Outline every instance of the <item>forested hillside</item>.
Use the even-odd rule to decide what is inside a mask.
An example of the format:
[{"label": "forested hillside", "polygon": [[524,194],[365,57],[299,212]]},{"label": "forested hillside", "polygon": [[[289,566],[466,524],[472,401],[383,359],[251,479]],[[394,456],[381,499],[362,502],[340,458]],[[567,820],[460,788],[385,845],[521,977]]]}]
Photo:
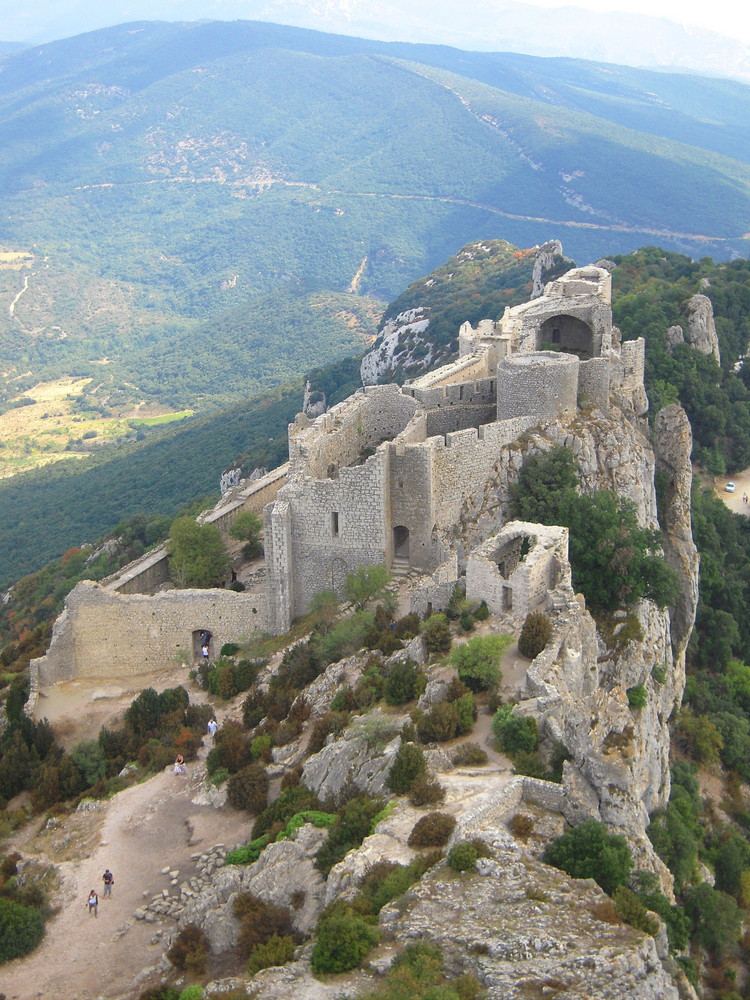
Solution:
[{"label": "forested hillside", "polygon": [[92,378],[86,392],[92,404],[105,408],[145,400],[178,409],[204,409],[231,402],[349,352],[373,333],[381,303],[393,300],[408,283],[429,272],[471,239],[506,238],[525,248],[558,236],[579,264],[650,243],[719,259],[745,253],[750,222],[750,149],[744,124],[750,111],[750,89],[739,84],[587,63],[347,38],[269,24],[216,22],[188,24],[140,23],[112,28],[8,55],[0,61],[0,180],[4,209],[0,225],[0,403],[44,378],[72,375]]}]

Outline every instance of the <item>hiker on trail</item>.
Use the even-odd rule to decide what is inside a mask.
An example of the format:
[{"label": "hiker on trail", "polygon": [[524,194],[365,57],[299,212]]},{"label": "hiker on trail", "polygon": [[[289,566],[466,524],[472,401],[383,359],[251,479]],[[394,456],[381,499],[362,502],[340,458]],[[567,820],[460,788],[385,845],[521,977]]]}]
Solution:
[{"label": "hiker on trail", "polygon": [[175,762],[174,767],[174,771],[175,775],[181,775],[187,773],[187,769],[185,764],[183,755],[180,753],[178,753]]},{"label": "hiker on trail", "polygon": [[92,889],[88,898],[87,902],[87,906],[90,914],[93,914],[94,918],[98,916],[98,896],[95,890]]},{"label": "hiker on trail", "polygon": [[218,728],[218,724],[215,719],[212,718],[207,724],[207,728],[210,738],[213,739]]},{"label": "hiker on trail", "polygon": [[102,880],[104,885],[103,896],[104,898],[111,897],[112,893],[112,887],[114,883],[114,877],[110,870],[107,868],[102,876]]},{"label": "hiker on trail", "polygon": [[209,647],[207,643],[202,646],[202,657],[203,663],[207,665],[209,660]]}]

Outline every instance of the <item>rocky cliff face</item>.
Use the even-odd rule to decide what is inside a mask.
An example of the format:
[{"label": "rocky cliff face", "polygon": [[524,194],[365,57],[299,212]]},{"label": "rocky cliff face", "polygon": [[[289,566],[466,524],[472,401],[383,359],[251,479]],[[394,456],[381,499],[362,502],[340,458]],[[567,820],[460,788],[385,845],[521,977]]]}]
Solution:
[{"label": "rocky cliff face", "polygon": [[686,323],[686,329],[679,325],[671,327],[666,331],[667,341],[670,351],[679,344],[686,343],[703,354],[710,355],[720,364],[720,350],[711,300],[704,294],[695,294],[685,303]]},{"label": "rocky cliff face", "polygon": [[[638,865],[657,871],[667,892],[671,887],[670,875],[656,857],[645,834],[650,812],[665,805],[669,795],[669,718],[680,703],[684,686],[684,654],[696,612],[698,559],[690,528],[691,438],[689,425],[682,409],[674,405],[657,415],[654,452],[641,419],[618,408],[569,421],[548,423],[504,450],[483,490],[465,504],[454,542],[463,554],[507,520],[509,490],[527,456],[564,445],[576,454],[583,490],[611,489],[633,501],[642,524],[657,526],[656,466],[665,485],[661,501],[665,557],[678,572],[682,587],[675,608],[661,610],[646,601],[599,629],[572,590],[561,586],[554,615],[554,639],[530,667],[527,676],[527,698],[517,710],[535,717],[546,735],[565,744],[571,755],[565,774],[566,793],[583,811],[626,833],[638,856]],[[640,684],[647,692],[646,704],[637,710],[629,705],[627,690]]]}]

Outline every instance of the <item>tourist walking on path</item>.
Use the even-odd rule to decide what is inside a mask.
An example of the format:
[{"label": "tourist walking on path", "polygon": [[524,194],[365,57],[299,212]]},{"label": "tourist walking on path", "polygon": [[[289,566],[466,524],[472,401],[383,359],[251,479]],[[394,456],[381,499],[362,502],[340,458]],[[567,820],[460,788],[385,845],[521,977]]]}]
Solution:
[{"label": "tourist walking on path", "polygon": [[187,769],[184,762],[184,758],[182,754],[178,753],[175,762],[174,767],[174,771],[175,775],[182,775],[187,773]]},{"label": "tourist walking on path", "polygon": [[102,880],[104,885],[103,898],[111,897],[112,893],[112,887],[114,883],[114,877],[110,870],[107,868],[102,876]]},{"label": "tourist walking on path", "polygon": [[87,906],[90,914],[97,918],[98,914],[98,896],[95,890],[92,889],[88,898],[87,902]]},{"label": "tourist walking on path", "polygon": [[208,723],[207,726],[208,733],[211,739],[213,739],[218,728],[218,724],[215,719],[212,718]]}]

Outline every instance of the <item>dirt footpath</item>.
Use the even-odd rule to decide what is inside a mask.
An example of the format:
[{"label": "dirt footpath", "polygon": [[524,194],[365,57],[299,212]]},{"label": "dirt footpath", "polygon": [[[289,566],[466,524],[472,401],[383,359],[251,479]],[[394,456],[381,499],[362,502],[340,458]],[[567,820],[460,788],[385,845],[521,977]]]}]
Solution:
[{"label": "dirt footpath", "polygon": [[[247,815],[228,808],[219,811],[209,806],[196,806],[191,801],[200,786],[203,762],[192,763],[187,777],[177,777],[169,770],[122,792],[90,814],[78,814],[20,848],[24,854],[33,854],[35,846],[50,848],[42,856],[77,845],[82,853],[77,858],[58,865],[63,880],[59,914],[48,922],[45,939],[37,950],[25,958],[4,965],[0,973],[0,988],[9,1000],[31,1000],[34,996],[63,1000],[90,1000],[138,995],[135,981],[141,972],[160,962],[164,947],[158,936],[160,929],[174,927],[174,923],[147,923],[134,919],[134,911],[163,889],[175,891],[163,869],[178,870],[180,883],[195,873],[195,862],[190,857],[221,843],[230,848],[248,840],[252,822]],[[116,877],[111,899],[103,899],[101,875],[108,866]],[[87,912],[86,901],[92,887],[101,895],[96,919]]]}]

